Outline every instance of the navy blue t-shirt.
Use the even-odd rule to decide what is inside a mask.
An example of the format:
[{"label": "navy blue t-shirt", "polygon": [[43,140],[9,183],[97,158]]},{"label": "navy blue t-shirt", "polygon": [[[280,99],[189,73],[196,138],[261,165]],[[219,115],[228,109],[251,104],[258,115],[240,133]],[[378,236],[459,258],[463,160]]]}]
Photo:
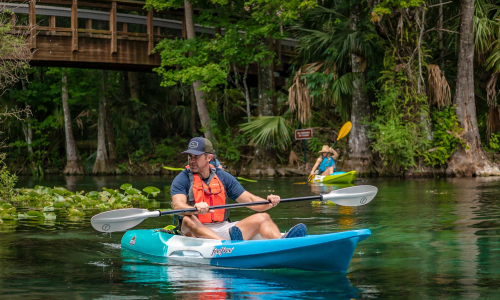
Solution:
[{"label": "navy blue t-shirt", "polygon": [[[224,186],[226,192],[229,198],[235,201],[245,190],[239,182],[230,174],[216,167],[216,174]],[[178,194],[185,194],[188,198],[190,184],[188,172],[189,171],[185,170],[178,174],[175,178],[172,183],[171,188],[171,196]],[[207,184],[208,178],[202,180]]]}]

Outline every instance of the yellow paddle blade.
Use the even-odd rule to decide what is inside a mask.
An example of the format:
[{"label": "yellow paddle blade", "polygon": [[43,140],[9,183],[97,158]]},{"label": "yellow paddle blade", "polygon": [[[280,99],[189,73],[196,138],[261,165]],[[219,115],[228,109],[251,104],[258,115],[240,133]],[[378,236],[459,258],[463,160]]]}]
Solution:
[{"label": "yellow paddle blade", "polygon": [[185,169],[183,168],[176,168],[172,167],[164,166],[165,169],[172,171],[182,171]]},{"label": "yellow paddle blade", "polygon": [[308,182],[311,183],[312,183],[313,179],[314,179],[315,175],[309,175],[308,178]]},{"label": "yellow paddle blade", "polygon": [[349,121],[342,126],[342,127],[339,132],[337,140],[338,140],[346,136],[350,131],[352,127],[352,123]]}]

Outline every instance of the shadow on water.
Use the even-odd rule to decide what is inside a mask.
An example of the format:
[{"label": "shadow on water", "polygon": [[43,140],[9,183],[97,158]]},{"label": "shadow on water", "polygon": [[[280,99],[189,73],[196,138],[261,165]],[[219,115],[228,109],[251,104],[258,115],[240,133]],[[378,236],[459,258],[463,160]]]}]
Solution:
[{"label": "shadow on water", "polygon": [[144,286],[157,289],[161,293],[169,293],[180,299],[227,299],[232,298],[241,299],[305,299],[309,298],[342,299],[351,299],[357,297],[357,290],[350,282],[346,275],[341,273],[317,272],[294,270],[249,270],[216,268],[211,266],[189,265],[169,262],[165,259],[150,256],[127,250],[122,250],[122,275],[124,280],[129,283],[138,283]]}]

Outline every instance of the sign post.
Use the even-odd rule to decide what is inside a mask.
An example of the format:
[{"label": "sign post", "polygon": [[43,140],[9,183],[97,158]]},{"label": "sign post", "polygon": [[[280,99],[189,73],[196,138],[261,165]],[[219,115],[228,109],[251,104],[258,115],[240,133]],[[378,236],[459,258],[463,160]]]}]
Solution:
[{"label": "sign post", "polygon": [[298,140],[303,140],[304,159],[304,163],[306,166],[307,162],[306,154],[307,152],[307,147],[306,140],[313,138],[312,137],[312,128],[308,128],[306,129],[301,129],[295,130],[295,139]]}]

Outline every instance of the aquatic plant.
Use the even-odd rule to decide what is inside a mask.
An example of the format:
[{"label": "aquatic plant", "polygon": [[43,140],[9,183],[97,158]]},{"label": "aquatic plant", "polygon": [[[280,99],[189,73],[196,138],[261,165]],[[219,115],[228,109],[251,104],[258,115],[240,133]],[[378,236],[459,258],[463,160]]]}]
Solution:
[{"label": "aquatic plant", "polygon": [[[56,187],[52,188],[38,185],[33,188],[22,188],[14,189],[14,193],[9,202],[0,200],[0,224],[7,220],[29,219],[34,218],[49,220],[55,220],[58,214],[62,213],[67,214],[69,219],[73,221],[78,221],[87,214],[95,213],[96,210],[101,211],[142,206],[144,202],[152,202],[150,195],[154,198],[162,191],[154,186],[148,186],[141,191],[135,188],[130,184],[126,183],[121,186],[120,190],[104,188],[100,192],[96,191],[91,191],[87,193],[83,191],[72,192],[63,187]],[[24,211],[21,214],[17,209]]]}]

